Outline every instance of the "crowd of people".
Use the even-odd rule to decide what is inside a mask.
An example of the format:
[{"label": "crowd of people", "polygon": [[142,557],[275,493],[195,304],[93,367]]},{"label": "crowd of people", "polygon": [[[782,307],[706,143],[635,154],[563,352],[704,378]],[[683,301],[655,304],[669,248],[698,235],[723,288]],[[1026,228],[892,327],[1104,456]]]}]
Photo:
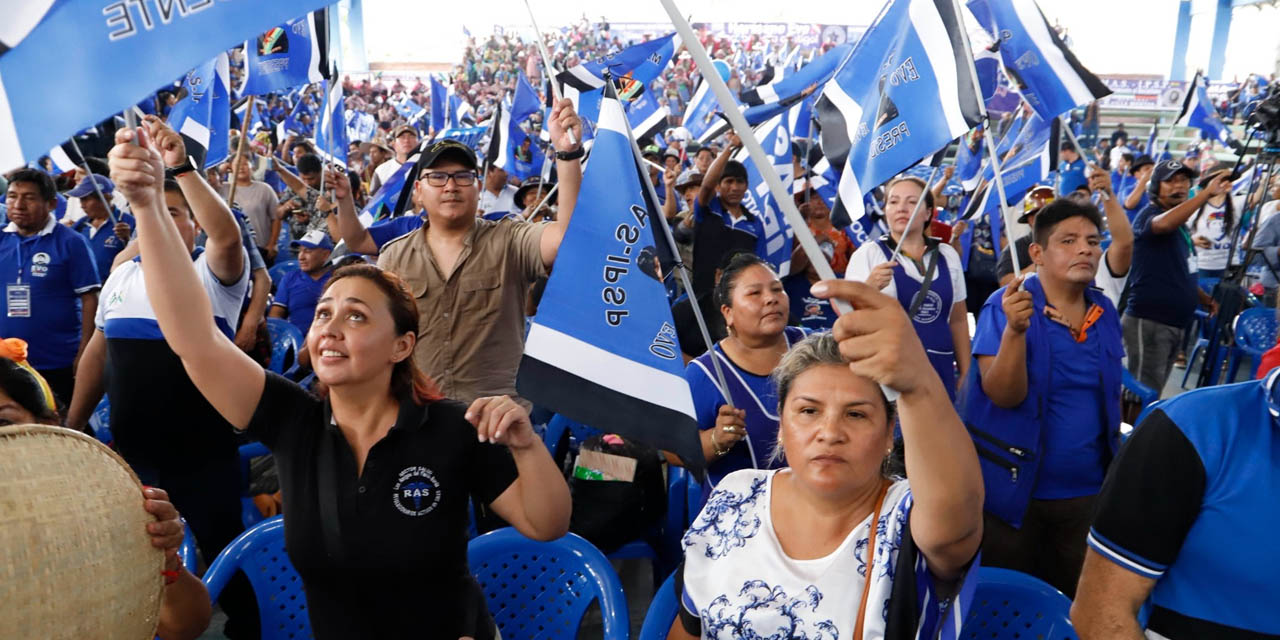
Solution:
[{"label": "crowd of people", "polygon": [[[1022,571],[1073,597],[1072,618],[1082,638],[1140,637],[1144,627],[1167,638],[1280,635],[1280,619],[1256,602],[1277,594],[1268,577],[1280,560],[1265,536],[1280,514],[1267,500],[1277,488],[1273,419],[1280,396],[1264,365],[1255,383],[1207,388],[1167,400],[1123,442],[1140,409],[1124,375],[1160,395],[1186,356],[1194,322],[1211,322],[1220,311],[1212,287],[1250,257],[1256,305],[1275,307],[1280,255],[1280,177],[1246,168],[1261,184],[1242,193],[1209,148],[1174,158],[1119,127],[1107,138],[1097,136],[1098,107],[1090,104],[1079,118],[1084,148],[1064,137],[1055,182],[1028,191],[1018,221],[1030,231],[1014,241],[986,216],[960,221],[964,198],[950,168],[934,183],[904,174],[876,189],[875,233],[863,242],[832,223],[832,207],[812,181],[807,148],[795,145],[794,199],[824,254],[812,257],[797,247],[786,274],[757,253],[763,222],[743,198],[750,186],[733,131],[707,145],[645,139],[639,144],[692,281],[690,291],[671,285],[671,310],[702,443],[705,506],[685,533],[676,586],[682,607],[669,637],[741,637],[785,626],[806,637],[948,637],[977,563]],[[0,189],[8,225],[0,235],[0,273],[7,287],[0,332],[0,411],[9,423],[42,422],[84,430],[105,396],[113,445],[146,485],[153,540],[169,554],[161,638],[196,638],[211,616],[202,584],[174,561],[183,516],[207,562],[242,531],[239,444],[260,441],[273,454],[290,559],[303,579],[316,637],[412,637],[428,624],[442,637],[495,637],[480,587],[467,571],[465,530],[471,508],[540,541],[566,534],[576,498],[538,433],[548,417],[515,389],[526,331],[580,199],[583,123],[570,100],[555,100],[542,124],[554,170],[520,181],[428,124],[429,84],[344,79],[346,107],[377,122],[367,139],[352,139],[344,168],[316,150],[313,125],[323,97],[315,87],[267,97],[260,106],[270,126],[248,127],[231,160],[203,170],[191,164],[184,139],[164,121],[168,97],[137,128],[102,126],[104,154],[63,175],[30,166],[5,173]],[[544,91],[537,44],[498,34],[469,42],[450,85],[482,125],[523,74]],[[741,91],[767,79],[768,65],[752,63],[762,49],[803,59],[826,48],[703,33],[703,46],[734,66],[728,84]],[[629,43],[585,19],[544,42],[562,67],[602,57]],[[679,55],[650,87],[677,120],[700,78],[690,58]],[[242,577],[220,596],[230,638],[257,637],[256,604]],[[304,337],[292,378],[275,372],[268,319],[287,321]],[[416,180],[362,219],[412,160]],[[814,260],[824,260],[839,279],[820,280]],[[1236,539],[1250,554],[1218,549]],[[858,310],[840,316],[835,298]]]}]

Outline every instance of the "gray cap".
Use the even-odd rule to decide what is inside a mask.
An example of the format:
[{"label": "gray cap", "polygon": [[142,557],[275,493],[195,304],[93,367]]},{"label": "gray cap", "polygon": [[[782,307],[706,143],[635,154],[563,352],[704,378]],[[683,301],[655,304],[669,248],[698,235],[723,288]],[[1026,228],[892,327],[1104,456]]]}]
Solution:
[{"label": "gray cap", "polygon": [[703,179],[703,175],[695,169],[688,169],[681,173],[674,184],[675,189],[693,185],[700,185]]}]

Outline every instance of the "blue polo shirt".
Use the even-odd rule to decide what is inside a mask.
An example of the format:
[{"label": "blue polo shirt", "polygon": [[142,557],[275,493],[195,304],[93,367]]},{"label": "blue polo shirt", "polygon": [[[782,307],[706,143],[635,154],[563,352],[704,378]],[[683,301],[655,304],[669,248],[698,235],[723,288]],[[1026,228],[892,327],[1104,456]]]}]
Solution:
[{"label": "blue polo shirt", "polygon": [[694,291],[700,295],[711,290],[714,285],[714,273],[727,255],[739,252],[754,252],[762,256],[759,245],[765,236],[762,221],[743,207],[745,215],[736,219],[727,211],[719,196],[713,196],[707,205],[695,199],[693,209],[695,226],[693,250],[692,284]]},{"label": "blue polo shirt", "polygon": [[[104,281],[110,273],[112,264],[115,258],[125,247],[127,242],[121,240],[115,235],[113,222],[109,219],[95,229],[87,217],[81,219],[71,228],[86,238],[95,261],[100,279]],[[118,210],[114,212],[117,220],[128,224],[131,229],[135,228],[135,220],[130,214],[121,214]]]},{"label": "blue polo shirt", "polygon": [[425,222],[425,215],[414,215],[410,214],[382,220],[368,227],[368,232],[371,238],[380,251],[384,245],[401,236],[421,228]]},{"label": "blue polo shirt", "polygon": [[1275,398],[1278,370],[1263,380],[1197,389],[1167,400],[1138,426],[1112,465],[1102,489],[1088,543],[1093,550],[1120,567],[1156,582],[1149,599],[1152,606],[1147,628],[1171,640],[1194,638],[1280,638],[1280,583],[1274,577],[1280,562],[1280,547],[1275,540],[1280,527],[1280,409]]},{"label": "blue polo shirt", "polygon": [[[1124,207],[1127,216],[1132,224],[1138,213],[1147,207],[1150,203],[1150,196],[1148,192],[1144,190],[1137,206],[1133,208]],[[1136,181],[1127,185],[1127,188],[1117,191],[1120,195],[1120,201],[1122,205],[1137,187]]]},{"label": "blue polo shirt", "polygon": [[1192,319],[1199,300],[1197,285],[1189,270],[1190,242],[1185,227],[1180,227],[1172,232],[1161,234],[1154,232],[1151,226],[1152,221],[1164,211],[1157,203],[1151,203],[1137,215],[1133,222],[1135,241],[1129,279],[1129,293],[1125,314],[1179,328],[1186,327]]},{"label": "blue polo shirt", "polygon": [[[19,337],[29,343],[29,363],[38,370],[70,368],[78,351],[82,334],[81,294],[100,288],[98,271],[88,244],[83,236],[56,221],[51,215],[45,227],[35,235],[24,238],[18,234],[16,225],[9,223],[0,233],[0,277],[5,287],[0,298],[0,337]],[[20,284],[30,288],[30,317],[9,317],[9,287]]]},{"label": "blue polo shirt", "polygon": [[[1032,495],[1036,500],[1053,500],[1095,495],[1101,486],[1109,454],[1106,443],[1106,418],[1101,408],[1105,402],[1099,373],[1103,359],[1102,331],[1090,327],[1083,343],[1078,343],[1066,326],[1045,318],[1052,369],[1049,373],[1049,388],[1053,391],[1046,396],[1041,433],[1042,456]],[[998,353],[1007,318],[1000,304],[988,304],[979,317],[973,341],[973,356],[993,356]],[[1117,322],[1113,310],[1109,316],[1105,314],[1098,322]]]},{"label": "blue polo shirt", "polygon": [[308,333],[314,317],[318,299],[332,272],[328,270],[317,280],[299,269],[286,274],[278,284],[273,305],[282,307],[288,311],[287,319],[302,332],[304,336]]}]

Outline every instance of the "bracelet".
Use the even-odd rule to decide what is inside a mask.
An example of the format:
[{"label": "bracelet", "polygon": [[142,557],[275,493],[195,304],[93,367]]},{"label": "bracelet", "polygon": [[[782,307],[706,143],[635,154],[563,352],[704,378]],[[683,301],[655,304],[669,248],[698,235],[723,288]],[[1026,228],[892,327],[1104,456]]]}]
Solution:
[{"label": "bracelet", "polygon": [[585,149],[583,146],[579,146],[578,148],[572,151],[565,152],[563,151],[556,151],[555,155],[558,161],[569,161],[582,158],[585,154]]},{"label": "bracelet", "polygon": [[714,426],[710,437],[713,447],[713,452],[717,457],[721,457],[727,454],[732,447],[732,444],[728,447],[722,448],[715,438],[715,430]]},{"label": "bracelet", "polygon": [[166,586],[174,583],[178,580],[179,576],[179,571],[175,570],[164,570],[160,572],[163,577],[164,575],[164,583]]}]

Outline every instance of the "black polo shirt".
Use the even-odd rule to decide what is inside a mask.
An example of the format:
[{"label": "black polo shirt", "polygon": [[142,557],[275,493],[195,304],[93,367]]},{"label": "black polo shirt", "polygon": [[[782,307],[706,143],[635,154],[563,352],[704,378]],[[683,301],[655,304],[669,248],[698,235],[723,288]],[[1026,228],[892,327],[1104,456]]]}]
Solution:
[{"label": "black polo shirt", "polygon": [[[404,400],[395,425],[368,453],[362,476],[357,476],[354,454],[330,416],[329,405],[282,377],[268,371],[263,395],[247,430],[275,454],[285,504],[286,544],[290,558],[302,579],[315,638],[393,638],[460,637],[466,608],[468,497],[489,505],[518,477],[514,462],[506,447],[478,442],[474,427],[464,419],[465,405],[447,399],[423,406]],[[323,516],[336,515],[335,549],[327,550]]]},{"label": "black polo shirt", "polygon": [[728,212],[719,196],[713,196],[708,205],[695,200],[694,207],[695,226],[693,251],[692,284],[694,291],[699,295],[710,293],[715,286],[715,272],[727,256],[740,252],[759,253],[757,249],[759,238],[764,237],[764,230],[759,218],[743,207],[744,216],[735,220]]}]

